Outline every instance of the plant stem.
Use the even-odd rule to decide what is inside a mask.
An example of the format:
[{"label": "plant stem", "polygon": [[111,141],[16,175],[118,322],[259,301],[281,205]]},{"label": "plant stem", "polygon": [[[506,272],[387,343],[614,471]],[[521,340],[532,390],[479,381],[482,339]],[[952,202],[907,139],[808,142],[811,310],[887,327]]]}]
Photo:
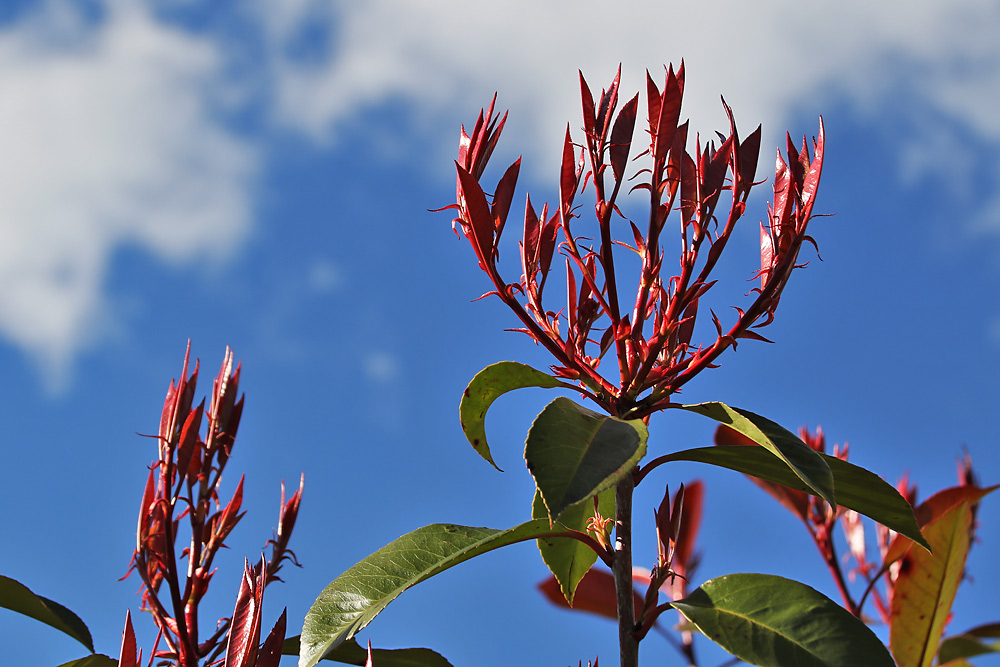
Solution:
[{"label": "plant stem", "polygon": [[638,667],[638,642],[634,635],[635,625],[635,613],[632,572],[632,540],[631,533],[632,501],[634,486],[633,476],[629,473],[616,487],[615,561],[613,570],[615,583],[619,626],[620,661],[621,667]]}]

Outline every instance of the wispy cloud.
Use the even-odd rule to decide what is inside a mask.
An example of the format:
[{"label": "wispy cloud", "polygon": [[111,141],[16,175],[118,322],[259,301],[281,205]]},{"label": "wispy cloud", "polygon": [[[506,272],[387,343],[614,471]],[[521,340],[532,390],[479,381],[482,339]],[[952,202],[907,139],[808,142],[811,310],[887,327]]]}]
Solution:
[{"label": "wispy cloud", "polygon": [[105,306],[104,285],[109,259],[120,246],[132,243],[169,262],[225,254],[241,241],[250,220],[249,185],[255,174],[257,158],[253,148],[230,132],[217,116],[212,97],[222,64],[217,45],[158,22],[139,4],[110,3],[102,20],[94,22],[80,15],[71,2],[50,2],[0,32],[0,286],[0,335],[30,353],[39,364],[51,390],[65,381],[73,355],[115,326]]}]

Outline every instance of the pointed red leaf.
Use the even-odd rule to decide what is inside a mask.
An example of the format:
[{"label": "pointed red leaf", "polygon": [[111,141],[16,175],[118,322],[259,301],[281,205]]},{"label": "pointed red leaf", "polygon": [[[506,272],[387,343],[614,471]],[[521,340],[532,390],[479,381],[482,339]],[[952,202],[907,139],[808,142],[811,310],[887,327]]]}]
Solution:
[{"label": "pointed red leaf", "polygon": [[623,107],[614,124],[611,134],[611,142],[609,150],[611,164],[616,181],[622,181],[629,154],[637,112],[638,94]]},{"label": "pointed red leaf", "polygon": [[257,662],[257,667],[279,667],[286,630],[286,620],[287,608],[282,613],[272,629],[258,653]]},{"label": "pointed red leaf", "polygon": [[136,650],[136,642],[130,615],[130,611],[126,611],[126,619],[119,656],[118,667],[138,667],[141,660],[141,654],[137,659]]},{"label": "pointed red leaf", "polygon": [[518,177],[521,159],[519,157],[507,170],[499,182],[494,196],[491,211],[494,220],[496,240],[498,242],[505,224],[510,208]]},{"label": "pointed red leaf", "polygon": [[571,212],[573,203],[582,173],[584,164],[584,157],[582,153],[577,161],[569,129],[569,125],[567,124],[563,150],[560,180],[560,192],[561,212],[567,222]]},{"label": "pointed red leaf", "polygon": [[594,134],[595,112],[595,106],[593,96],[581,70],[579,73],[581,93],[582,110],[584,125],[584,131],[589,138]]},{"label": "pointed red leaf", "polygon": [[693,565],[694,548],[701,521],[703,505],[704,485],[701,480],[695,480],[685,485],[682,506],[683,521],[677,534],[673,565],[674,571],[681,575],[687,575]]},{"label": "pointed red leaf", "polygon": [[619,65],[616,75],[607,91],[602,91],[600,107],[595,120],[599,123],[595,128],[598,132],[598,139],[602,142],[606,140],[608,131],[611,124],[611,118],[617,105],[621,71],[621,63]]},{"label": "pointed red leaf", "polygon": [[757,129],[742,142],[740,144],[740,175],[741,187],[748,189],[753,184],[755,176],[758,161],[761,142],[761,125],[758,125]]},{"label": "pointed red leaf", "polygon": [[463,211],[468,217],[467,221],[472,236],[470,240],[484,269],[492,262],[494,225],[491,211],[484,192],[475,178],[460,165],[456,162],[461,191],[461,203],[464,204]]},{"label": "pointed red leaf", "polygon": [[825,137],[825,130],[821,116],[818,136],[814,143],[814,157],[804,178],[801,195],[802,199],[804,216],[808,217],[811,213],[819,183],[822,171],[822,166],[824,157]]},{"label": "pointed red leaf", "polygon": [[225,662],[226,667],[254,667],[257,654],[257,646],[260,634],[261,616],[261,606],[265,574],[262,560],[259,573],[252,570],[245,561],[245,569],[231,622]]},{"label": "pointed red leaf", "polygon": [[672,67],[668,72],[666,84],[659,105],[659,115],[653,137],[653,157],[656,162],[661,162],[665,157],[673,142],[673,136],[679,120],[683,93],[682,84],[674,73]]}]

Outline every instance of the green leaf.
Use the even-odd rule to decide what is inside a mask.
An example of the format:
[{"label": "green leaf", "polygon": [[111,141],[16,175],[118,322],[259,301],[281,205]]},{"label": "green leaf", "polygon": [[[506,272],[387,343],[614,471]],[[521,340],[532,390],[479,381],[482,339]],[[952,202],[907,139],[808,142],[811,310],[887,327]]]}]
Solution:
[{"label": "green leaf", "polygon": [[118,667],[119,661],[103,654],[93,654],[88,656],[59,665],[58,667]]},{"label": "green leaf", "polygon": [[823,457],[793,434],[779,425],[757,414],[717,402],[711,402],[692,405],[670,405],[673,407],[701,414],[729,427],[746,436],[772,453],[784,462],[809,488],[810,492],[834,505],[834,482],[830,469]]},{"label": "green leaf", "polygon": [[974,522],[972,506],[993,489],[981,489],[970,486],[961,488],[967,492],[966,498],[923,526],[923,533],[934,553],[911,549],[904,557],[894,585],[890,611],[889,641],[893,656],[900,667],[928,667],[933,663],[959,585],[963,578],[966,560],[971,543],[971,530]]},{"label": "green leaf", "polygon": [[487,441],[485,431],[485,416],[492,403],[501,395],[516,389],[528,387],[554,388],[561,387],[575,389],[545,373],[523,364],[511,361],[503,361],[488,366],[476,375],[465,390],[460,405],[460,417],[463,430],[470,443],[481,456],[498,470],[502,471],[493,459]]},{"label": "green leaf", "polygon": [[527,522],[506,530],[439,524],[430,525],[404,535],[353,566],[328,585],[320,594],[306,615],[302,634],[299,667],[311,667],[336,647],[352,637],[366,625],[403,591],[439,573],[474,557],[511,544],[558,534],[566,529],[550,526],[547,519]]},{"label": "green leaf", "polygon": [[[446,659],[431,649],[423,648],[410,648],[406,649],[372,649],[373,662],[380,667],[453,667]],[[353,665],[363,666],[367,664],[367,650],[359,645],[356,640],[352,639],[343,643],[328,653],[323,660]],[[300,636],[285,638],[281,654],[298,656],[300,649]]]},{"label": "green leaf", "polygon": [[93,640],[87,627],[78,616],[65,607],[47,598],[37,595],[16,580],[0,575],[0,606],[35,619],[61,631],[83,644],[89,651],[94,652]]},{"label": "green leaf", "polygon": [[[599,557],[594,550],[578,540],[567,538],[544,538],[537,541],[541,556],[557,581],[566,600],[571,606],[577,586]],[[558,523],[566,528],[586,533],[588,521],[593,515],[593,502],[584,502],[569,508],[562,515]],[[613,518],[615,509],[615,493],[613,488],[609,488],[598,495],[598,505],[601,515],[607,518]],[[548,514],[540,494],[536,488],[532,509],[532,519],[547,519]]]},{"label": "green leaf", "polygon": [[859,667],[895,667],[887,649],[866,625],[830,599],[806,585],[777,576],[760,574],[732,574],[708,581],[685,598],[672,604],[706,636],[743,661],[765,667]]},{"label": "green leaf", "polygon": [[[925,547],[930,548],[919,529],[911,507],[896,489],[868,470],[828,455],[820,454],[831,470],[834,480],[836,504],[854,510],[915,541]],[[729,469],[815,495],[815,491],[810,488],[781,461],[763,448],[747,446],[716,446],[681,451],[662,457],[662,461],[689,461],[706,463]]]},{"label": "green leaf", "polygon": [[964,634],[947,638],[941,642],[938,652],[938,664],[943,665],[953,661],[985,654],[1000,652],[1000,642],[985,643],[973,636]]},{"label": "green leaf", "polygon": [[641,420],[621,420],[586,409],[567,398],[561,397],[552,401],[536,418],[528,432],[525,450],[525,459],[552,521],[557,521],[566,509],[589,498],[612,486],[625,475],[630,473],[645,454],[648,432]]}]

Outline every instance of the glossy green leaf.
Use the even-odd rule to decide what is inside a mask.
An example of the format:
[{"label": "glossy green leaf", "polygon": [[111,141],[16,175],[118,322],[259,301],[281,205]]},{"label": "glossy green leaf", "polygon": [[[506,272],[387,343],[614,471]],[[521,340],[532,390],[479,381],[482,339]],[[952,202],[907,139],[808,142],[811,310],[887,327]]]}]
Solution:
[{"label": "glossy green leaf", "polygon": [[439,573],[467,560],[510,544],[558,534],[566,529],[550,527],[548,519],[530,521],[506,530],[439,524],[430,525],[404,535],[353,566],[328,585],[320,594],[306,615],[302,634],[299,667],[312,667],[331,651],[362,629],[393,600],[405,590]]},{"label": "glossy green leaf", "polygon": [[59,665],[58,667],[118,667],[118,660],[102,654],[94,654]]},{"label": "glossy green leaf", "polygon": [[703,633],[726,650],[745,662],[766,667],[859,667],[895,667],[887,649],[866,625],[830,599],[806,585],[777,576],[760,574],[733,574],[710,580],[682,600],[672,604]]},{"label": "glossy green leaf", "polygon": [[470,443],[478,453],[498,470],[502,471],[494,460],[488,445],[485,430],[485,419],[487,412],[494,401],[503,394],[516,389],[530,387],[552,388],[565,387],[574,388],[545,373],[523,364],[511,361],[503,361],[488,366],[476,375],[465,390],[460,405],[460,417],[463,430]]},{"label": "glossy green leaf", "polygon": [[934,553],[910,549],[904,557],[895,583],[890,609],[890,623],[889,638],[892,654],[899,667],[928,667],[933,663],[959,585],[964,575],[965,562],[970,548],[973,519],[972,505],[989,491],[972,487],[961,487],[968,491],[967,497],[924,526],[922,531]]},{"label": "glossy green leaf", "polygon": [[[541,556],[558,583],[567,602],[572,605],[575,591],[579,583],[595,563],[598,557],[597,553],[587,545],[577,540],[569,538],[544,538],[537,541]],[[559,524],[573,530],[586,533],[588,521],[594,514],[593,500],[576,505],[566,510],[560,518]],[[598,505],[601,515],[606,518],[613,518],[615,509],[615,492],[612,487],[598,494]],[[540,494],[536,489],[532,507],[532,519],[548,519],[548,513]]]},{"label": "glossy green leaf", "polygon": [[[446,659],[431,649],[423,648],[409,648],[405,649],[372,649],[373,662],[380,667],[453,667]],[[322,660],[346,664],[362,666],[367,664],[367,649],[360,646],[356,640],[351,639],[336,647],[325,656]],[[300,636],[285,638],[281,654],[298,656],[300,649]]]},{"label": "glossy green leaf", "polygon": [[13,579],[0,575],[0,607],[6,608],[37,620],[61,631],[83,644],[89,651],[94,652],[93,640],[88,628],[76,614],[58,603],[34,593],[24,585]]},{"label": "glossy green leaf", "polygon": [[[825,454],[820,454],[833,474],[836,504],[854,510],[915,541],[925,547],[930,548],[919,529],[912,509],[896,489],[868,470]],[[706,463],[729,469],[815,495],[815,491],[810,488],[783,463],[766,449],[748,446],[715,446],[680,451],[663,457],[663,461],[689,461]]]},{"label": "glossy green leaf", "polygon": [[621,420],[589,410],[563,396],[552,401],[536,418],[528,432],[525,450],[525,460],[552,520],[557,521],[566,509],[590,498],[615,484],[625,475],[631,472],[646,452],[647,430],[641,420]]},{"label": "glossy green leaf", "polygon": [[809,488],[810,492],[834,505],[834,483],[832,474],[824,458],[793,434],[779,425],[757,414],[717,402],[710,402],[692,405],[674,405],[670,406],[700,414],[732,428],[766,449],[783,461]]}]

